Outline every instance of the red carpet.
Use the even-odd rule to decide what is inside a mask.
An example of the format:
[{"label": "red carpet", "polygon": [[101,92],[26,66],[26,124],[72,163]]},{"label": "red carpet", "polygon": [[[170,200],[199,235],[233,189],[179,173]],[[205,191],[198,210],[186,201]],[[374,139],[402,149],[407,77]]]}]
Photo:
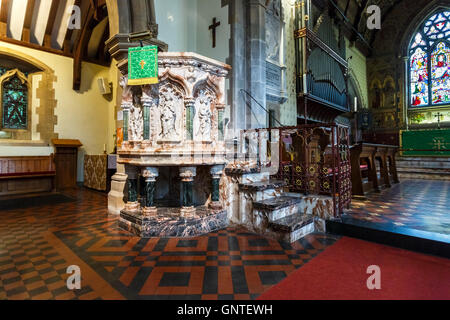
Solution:
[{"label": "red carpet", "polygon": [[[264,293],[257,299],[262,300],[371,300],[375,299],[386,300],[409,300],[413,299],[426,300],[450,299],[450,260],[426,255],[350,238],[344,237],[308,263],[294,272],[281,282]],[[378,265],[381,270],[381,290],[369,290],[366,284],[368,279],[371,275],[366,272],[369,265]]]}]

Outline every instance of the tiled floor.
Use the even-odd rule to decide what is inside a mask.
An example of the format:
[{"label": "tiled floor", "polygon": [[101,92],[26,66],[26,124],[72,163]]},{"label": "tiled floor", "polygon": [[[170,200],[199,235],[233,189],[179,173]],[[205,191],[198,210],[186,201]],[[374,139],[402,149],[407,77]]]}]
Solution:
[{"label": "tiled floor", "polygon": [[[253,299],[294,270],[300,267],[336,241],[337,237],[313,234],[291,245],[252,234],[240,229],[231,228],[192,239],[165,239],[161,238],[141,239],[130,235],[117,227],[117,218],[108,216],[106,194],[80,189],[69,194],[75,201],[24,209],[10,210],[0,210],[0,299],[200,299]],[[67,268],[70,264],[80,266],[82,275],[82,290],[71,291],[66,288]]]},{"label": "tiled floor", "polygon": [[450,235],[450,181],[428,180],[404,180],[400,184],[396,184],[391,188],[382,190],[380,193],[373,193],[367,196],[367,200],[352,200],[351,209],[346,212],[348,217],[394,228],[398,227],[402,228],[417,229],[417,230],[446,235]]}]

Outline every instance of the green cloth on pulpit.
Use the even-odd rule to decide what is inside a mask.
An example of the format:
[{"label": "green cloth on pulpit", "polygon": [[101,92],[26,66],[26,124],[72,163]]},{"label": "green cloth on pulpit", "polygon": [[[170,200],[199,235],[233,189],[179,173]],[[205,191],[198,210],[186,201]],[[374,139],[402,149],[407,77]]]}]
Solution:
[{"label": "green cloth on pulpit", "polygon": [[137,85],[154,84],[158,83],[158,50],[157,46],[147,46],[145,47],[137,47],[128,49],[128,85]]}]

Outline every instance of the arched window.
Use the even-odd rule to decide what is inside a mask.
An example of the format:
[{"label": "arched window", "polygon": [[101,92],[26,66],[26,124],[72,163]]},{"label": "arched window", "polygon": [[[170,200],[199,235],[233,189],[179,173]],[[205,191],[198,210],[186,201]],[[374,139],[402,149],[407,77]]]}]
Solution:
[{"label": "arched window", "polygon": [[450,104],[450,11],[442,11],[435,14],[425,21],[413,38],[410,47],[409,73],[410,85],[410,107],[414,108],[427,107],[434,107],[447,104]]},{"label": "arched window", "polygon": [[28,130],[29,125],[28,120],[29,116],[28,103],[28,84],[27,75],[21,72],[17,69],[7,71],[3,67],[0,71],[4,73],[0,78],[1,90],[1,111],[2,109],[1,118],[1,129],[14,130]]}]

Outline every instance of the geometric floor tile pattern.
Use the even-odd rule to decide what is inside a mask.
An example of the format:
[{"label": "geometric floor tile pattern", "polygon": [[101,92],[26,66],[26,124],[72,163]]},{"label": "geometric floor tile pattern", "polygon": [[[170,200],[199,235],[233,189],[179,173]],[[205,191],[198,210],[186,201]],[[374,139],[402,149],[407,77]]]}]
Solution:
[{"label": "geometric floor tile pattern", "polygon": [[[215,299],[254,299],[270,287],[278,283],[293,271],[308,262],[339,238],[335,236],[314,233],[292,244],[280,242],[251,233],[243,229],[233,227],[190,239],[166,238],[140,239],[118,228],[117,217],[107,215],[107,195],[84,189],[75,189],[67,195],[73,198],[73,202],[13,210],[0,210],[0,299]],[[82,289],[73,291],[66,288],[67,268],[70,264],[80,266],[82,275]]]},{"label": "geometric floor tile pattern", "polygon": [[405,180],[398,184],[394,184],[391,188],[385,189],[378,193],[372,193],[366,196],[367,200],[359,200],[353,199],[350,210],[346,210],[346,214],[353,219],[363,220],[375,224],[380,224],[394,229],[398,227],[414,229],[447,235],[450,235],[450,181],[430,180]]}]

